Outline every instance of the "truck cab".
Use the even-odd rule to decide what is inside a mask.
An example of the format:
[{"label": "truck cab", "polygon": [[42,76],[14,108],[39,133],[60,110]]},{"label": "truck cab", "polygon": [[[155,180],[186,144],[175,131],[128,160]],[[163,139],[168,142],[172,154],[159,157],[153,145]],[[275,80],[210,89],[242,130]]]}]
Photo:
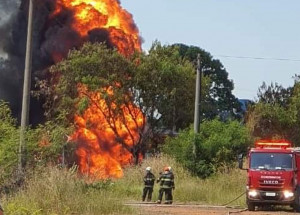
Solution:
[{"label": "truck cab", "polygon": [[[300,151],[296,148],[292,148],[290,142],[284,140],[270,141],[261,140],[255,143],[255,147],[250,149],[247,157],[248,161],[247,172],[246,201],[249,211],[254,211],[256,206],[271,205],[290,205],[298,212],[300,212],[300,202],[299,204],[300,188],[298,178],[300,181]],[[243,168],[240,160],[240,168]]]}]

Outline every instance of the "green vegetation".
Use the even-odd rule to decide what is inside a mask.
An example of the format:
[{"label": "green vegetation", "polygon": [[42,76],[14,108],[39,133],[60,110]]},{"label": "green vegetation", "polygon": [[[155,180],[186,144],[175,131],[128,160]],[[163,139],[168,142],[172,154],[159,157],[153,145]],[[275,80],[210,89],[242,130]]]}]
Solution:
[{"label": "green vegetation", "polygon": [[87,184],[84,180],[79,178],[76,172],[76,169],[65,170],[48,167],[42,170],[39,170],[34,173],[27,179],[24,187],[17,193],[11,196],[6,196],[3,203],[5,212],[6,214],[17,215],[29,215],[33,214],[38,215],[55,215],[53,214],[61,215],[78,214],[87,215],[110,214],[132,214],[132,209],[123,205],[123,203],[110,187],[111,183],[104,182],[100,182],[96,185],[92,184]]},{"label": "green vegetation", "polygon": [[2,183],[3,184],[5,180],[10,178],[13,174],[15,170],[17,164],[18,158],[17,159],[18,144],[19,136],[15,134],[18,134],[18,130],[15,125],[16,125],[16,120],[13,119],[11,115],[11,111],[8,105],[8,104],[3,101],[0,101],[0,183]]},{"label": "green vegetation", "polygon": [[[193,108],[195,76],[192,63],[180,56],[178,48],[169,46],[163,46],[159,43],[154,43],[148,54],[144,53],[137,53],[129,58],[123,56],[115,50],[108,49],[104,44],[93,44],[87,43],[79,50],[75,50],[71,51],[67,59],[52,67],[50,71],[52,79],[40,84],[44,88],[40,91],[46,98],[46,112],[49,120],[53,120],[60,116],[61,121],[56,123],[69,127],[74,124],[73,119],[74,114],[84,115],[86,110],[93,105],[95,110],[102,113],[110,129],[114,132],[115,138],[125,149],[131,153],[137,162],[139,154],[144,154],[151,143],[151,137],[156,137],[158,133],[164,129],[177,128],[184,128],[190,124],[193,118]],[[121,136],[116,127],[116,122],[119,118],[124,124],[125,128],[131,127],[126,123],[126,112],[129,112],[134,125],[143,125],[135,128],[138,133],[138,138],[134,138],[130,131],[127,132],[135,144],[130,146]],[[138,114],[137,111],[133,111],[132,104],[140,110],[144,114]],[[91,127],[95,128],[98,126],[90,122]],[[100,96],[104,105],[99,105]],[[142,115],[142,121],[148,124],[140,123]],[[204,84],[206,79],[202,79]],[[95,96],[96,92],[99,96]]]},{"label": "green vegetation", "polygon": [[[245,190],[246,177],[245,172],[235,169],[230,169],[225,172],[221,172],[205,180],[193,176],[175,160],[166,156],[158,156],[160,157],[146,159],[141,166],[134,166],[126,168],[124,178],[118,180],[89,183],[83,178],[78,177],[75,169],[66,170],[49,167],[37,170],[29,176],[25,185],[19,192],[13,195],[7,195],[4,199],[3,204],[6,214],[15,214],[19,215],[34,214],[38,215],[43,214],[57,214],[61,215],[68,214],[136,214],[136,211],[129,207],[124,205],[125,202],[136,201],[140,201],[143,187],[143,177],[146,166],[151,166],[155,175],[158,176],[162,168],[167,165],[171,165],[175,176],[175,182],[176,188],[174,192],[174,198],[175,202],[188,203],[223,205],[243,193]],[[242,197],[230,205],[237,205],[244,206],[244,198]],[[159,186],[156,184],[154,189],[153,200],[154,202],[157,198]]]},{"label": "green vegetation", "polygon": [[[125,198],[128,196],[127,200],[141,200],[142,189],[143,185],[142,180],[146,167],[151,166],[156,177],[158,177],[160,172],[162,172],[164,166],[171,166],[175,175],[175,185],[174,198],[175,202],[183,202],[181,203],[193,202],[199,204],[210,204],[221,205],[226,203],[243,193],[245,191],[246,177],[246,172],[233,168],[227,169],[223,171],[220,171],[210,178],[205,179],[201,179],[198,177],[192,176],[190,172],[174,159],[162,154],[162,156],[146,159],[141,166],[131,167],[125,170],[125,177],[118,181],[115,185],[114,189],[116,193]],[[245,205],[245,199],[242,198],[237,201],[232,203],[234,205]],[[154,188],[154,200],[157,199],[159,187],[157,183]]]},{"label": "green vegetation", "polygon": [[[216,119],[211,121],[206,121],[202,123],[200,133],[195,137],[194,133],[192,129],[188,129],[180,133],[178,137],[174,138],[168,138],[163,147],[164,152],[173,157],[185,167],[198,176],[202,178],[205,178],[216,172],[220,168],[226,168],[229,166],[235,166],[238,154],[246,152],[248,147],[250,144],[250,136],[246,128],[237,121],[233,121],[223,122]],[[196,158],[193,158],[193,154],[192,152],[194,141],[196,145]]]},{"label": "green vegetation", "polygon": [[202,97],[201,112],[206,114],[203,114],[202,119],[213,119],[223,113],[227,114],[234,118],[236,116],[233,112],[234,109],[239,110],[240,106],[237,98],[233,95],[232,90],[234,89],[234,85],[233,81],[229,79],[226,69],[221,62],[217,59],[213,59],[212,55],[208,52],[198,47],[194,46],[188,46],[184,44],[176,44],[172,45],[179,48],[180,55],[191,62],[195,65],[197,64],[197,55],[200,54],[201,60],[201,65],[203,76],[209,80],[205,87],[207,88],[207,90]]},{"label": "green vegetation", "polygon": [[[199,48],[182,45],[164,46],[156,41],[148,53],[137,53],[129,57],[122,56],[115,50],[108,49],[104,44],[85,44],[81,49],[71,51],[67,59],[50,68],[49,80],[42,80],[40,92],[36,92],[38,96],[43,95],[46,101],[45,105],[46,123],[26,130],[26,168],[24,182],[15,177],[18,157],[19,130],[7,103],[0,101],[0,180],[3,196],[3,205],[7,214],[52,214],[137,214],[134,210],[123,203],[130,201],[141,201],[144,171],[147,166],[151,166],[157,177],[164,166],[171,166],[174,172],[176,188],[174,195],[175,202],[222,205],[245,192],[246,173],[236,168],[237,154],[246,152],[254,138],[284,138],[292,140],[296,145],[300,145],[300,88],[299,77],[295,79],[295,86],[285,89],[278,85],[263,86],[259,93],[259,101],[251,107],[244,124],[234,119],[234,108],[238,110],[236,98],[232,95],[233,83],[228,78],[228,74],[220,61],[214,60],[210,54]],[[66,135],[72,134],[77,125],[73,121],[75,114],[82,116],[92,103],[96,108],[96,113],[103,112],[98,100],[99,94],[104,101],[108,114],[103,114],[114,133],[116,141],[130,153],[137,163],[139,157],[147,152],[163,152],[155,157],[146,158],[140,165],[126,167],[123,179],[116,180],[93,181],[78,174],[77,169],[72,167],[76,160],[74,149],[79,145],[68,143]],[[202,82],[203,88],[202,95],[203,101],[200,133],[196,135],[189,127],[193,120],[195,79],[194,64],[198,51],[202,54],[203,76]],[[131,138],[135,144],[127,144],[118,133],[116,119],[121,119],[128,131],[127,138]],[[134,130],[138,135],[137,139],[129,130],[124,112],[124,106],[132,118]],[[164,131],[180,131],[178,136],[163,139]],[[100,126],[88,119],[85,127],[97,130]],[[244,198],[240,198],[232,204],[244,206]],[[156,200],[159,186],[156,184],[153,199]],[[133,105],[143,113],[142,119],[138,118],[140,112],[132,109]],[[196,157],[192,154],[194,142],[196,146]],[[140,120],[147,123],[139,126]]]},{"label": "green vegetation", "polygon": [[300,142],[300,86],[299,77],[296,77],[294,86],[286,89],[281,86],[277,84],[271,84],[270,86],[266,86],[264,83],[259,90],[259,100],[256,104],[252,106],[248,114],[246,121],[246,125],[254,138],[258,138],[259,139],[263,138],[270,139],[274,138],[277,139],[286,139],[292,141],[295,146],[299,146]]},{"label": "green vegetation", "polygon": [[[42,166],[49,163],[56,164],[61,155],[62,149],[65,143],[65,134],[70,133],[70,128],[66,128],[50,121],[33,129],[28,129],[26,132],[26,153],[25,155],[28,168],[33,168],[38,166]],[[10,109],[7,103],[0,101],[0,174],[0,182],[5,189],[10,189],[6,186],[16,183],[16,179],[15,174],[17,169],[18,159],[19,135],[19,130],[16,125],[16,120],[12,117]],[[68,146],[69,154],[72,154],[71,146]]]}]

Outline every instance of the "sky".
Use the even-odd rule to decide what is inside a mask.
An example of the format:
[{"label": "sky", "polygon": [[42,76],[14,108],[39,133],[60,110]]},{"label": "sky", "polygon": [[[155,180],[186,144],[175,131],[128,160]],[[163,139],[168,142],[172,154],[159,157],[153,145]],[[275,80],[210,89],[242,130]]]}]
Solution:
[{"label": "sky", "polygon": [[[294,0],[177,0],[121,0],[122,6],[132,14],[135,21],[144,40],[143,49],[148,50],[151,46],[153,41],[157,40],[166,45],[177,43],[182,43],[189,45],[197,46],[211,53],[214,58],[221,61],[229,74],[229,79],[233,80],[235,87],[233,94],[241,99],[252,99],[256,98],[258,89],[264,81],[268,84],[272,82],[276,82],[286,87],[293,85],[294,81],[293,76],[300,73],[300,0]],[[264,60],[242,58],[226,57],[224,56],[268,58]],[[290,59],[288,60],[268,60],[273,59]]]}]

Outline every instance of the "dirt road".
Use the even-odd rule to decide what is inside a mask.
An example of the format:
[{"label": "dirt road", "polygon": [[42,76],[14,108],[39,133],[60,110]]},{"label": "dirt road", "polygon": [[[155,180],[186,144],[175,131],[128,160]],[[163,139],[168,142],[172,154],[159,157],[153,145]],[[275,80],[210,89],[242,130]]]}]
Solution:
[{"label": "dirt road", "polygon": [[292,210],[281,208],[283,209],[272,209],[261,211],[250,212],[244,209],[239,209],[229,208],[218,206],[193,205],[187,204],[160,205],[155,204],[151,203],[146,204],[140,203],[129,203],[126,204],[138,209],[138,215],[294,215],[298,214],[291,211]]}]

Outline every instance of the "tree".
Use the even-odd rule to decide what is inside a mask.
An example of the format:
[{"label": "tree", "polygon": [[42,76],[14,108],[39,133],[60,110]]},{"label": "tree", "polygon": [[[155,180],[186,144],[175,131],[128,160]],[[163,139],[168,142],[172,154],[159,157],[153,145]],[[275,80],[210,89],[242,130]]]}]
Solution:
[{"label": "tree", "polygon": [[[137,104],[143,111],[147,117],[147,121],[151,128],[161,131],[165,128],[166,129],[173,130],[174,132],[187,127],[193,122],[194,107],[195,89],[195,71],[192,64],[186,59],[181,57],[178,47],[166,46],[162,46],[159,42],[155,42],[150,49],[148,54],[142,54],[140,57],[140,63],[135,74],[135,84],[137,89],[135,97],[140,99],[136,101]],[[203,86],[207,86],[208,78],[204,78],[202,81]],[[203,94],[207,93],[207,87],[203,87]]]},{"label": "tree", "polygon": [[216,116],[225,113],[230,113],[230,115],[234,116],[233,111],[234,109],[239,110],[240,106],[237,99],[232,93],[234,86],[233,81],[228,79],[228,73],[221,62],[218,60],[212,58],[211,54],[202,49],[198,47],[193,46],[189,46],[182,44],[176,44],[172,46],[179,46],[179,51],[181,56],[186,58],[190,61],[196,66],[197,56],[199,52],[201,56],[201,69],[204,76],[209,78],[210,81],[209,86],[209,90],[207,94],[203,97],[203,101],[202,112],[204,114],[203,118],[212,119]]},{"label": "tree", "polygon": [[87,130],[99,138],[105,134],[99,134],[101,129],[108,133],[113,132],[114,140],[132,155],[137,164],[140,154],[144,154],[150,139],[154,138],[157,133],[169,128],[173,129],[184,128],[192,122],[192,112],[193,108],[195,76],[193,66],[179,55],[178,49],[165,46],[155,43],[148,54],[138,53],[130,57],[124,57],[115,50],[108,49],[104,44],[91,44],[87,43],[79,50],[73,50],[66,60],[51,68],[51,79],[48,84],[44,81],[40,82],[41,92],[49,97],[45,105],[48,118],[55,118],[59,116],[67,122],[66,127],[74,123],[76,128],[82,131],[77,138]]},{"label": "tree", "polygon": [[288,105],[288,101],[291,95],[293,88],[291,87],[285,88],[277,83],[271,83],[268,87],[264,81],[262,85],[259,89],[258,92],[258,96],[259,102],[271,104],[279,104],[284,107],[285,107]]},{"label": "tree", "polygon": [[250,136],[245,126],[241,125],[238,121],[231,121],[223,122],[218,119],[203,122],[200,132],[196,137],[197,156],[193,159],[191,156],[195,136],[192,129],[186,129],[179,133],[178,137],[174,138],[168,138],[165,145],[162,147],[164,152],[172,156],[192,172],[200,177],[205,178],[216,172],[221,167],[229,167],[233,165],[239,153],[245,153],[250,143]]},{"label": "tree", "polygon": [[289,107],[290,119],[291,123],[293,126],[291,130],[290,137],[290,138],[293,142],[295,145],[300,146],[300,77],[299,75],[295,77],[295,82],[293,87],[292,92],[290,99]]},{"label": "tree", "polygon": [[299,108],[300,108],[299,102],[300,98],[299,89],[299,80],[295,77],[295,83],[293,87],[284,88],[280,85],[276,83],[268,86],[264,83],[260,88],[258,94],[259,99],[257,103],[250,108],[246,118],[246,125],[250,130],[252,135],[256,138],[270,139],[274,139],[283,138],[292,141],[295,145],[299,145],[300,137],[300,133],[299,126],[300,122],[299,118],[300,114]]},{"label": "tree", "polygon": [[288,110],[278,104],[274,104],[262,103],[261,102],[256,104],[251,108],[249,110],[246,121],[247,126],[250,130],[253,136],[257,138],[268,139],[272,139],[276,138],[283,139],[289,139],[289,133],[293,126],[290,120],[290,115]]},{"label": "tree", "polygon": [[[75,50],[71,51],[67,59],[56,65],[51,68],[51,76],[50,85],[43,82],[44,86],[42,92],[50,93],[46,104],[48,117],[53,119],[60,115],[69,125],[74,124],[78,131],[76,138],[83,139],[89,137],[83,137],[87,131],[96,138],[101,139],[105,133],[112,133],[111,141],[115,141],[123,147],[123,149],[132,154],[135,162],[138,162],[139,156],[143,143],[143,135],[145,128],[145,117],[133,102],[132,90],[133,84],[133,74],[135,65],[130,59],[123,56],[115,50],[108,49],[104,44],[93,44],[87,43],[79,50]],[[101,147],[105,148],[106,141],[102,141]],[[101,131],[106,131],[100,134]]]}]

